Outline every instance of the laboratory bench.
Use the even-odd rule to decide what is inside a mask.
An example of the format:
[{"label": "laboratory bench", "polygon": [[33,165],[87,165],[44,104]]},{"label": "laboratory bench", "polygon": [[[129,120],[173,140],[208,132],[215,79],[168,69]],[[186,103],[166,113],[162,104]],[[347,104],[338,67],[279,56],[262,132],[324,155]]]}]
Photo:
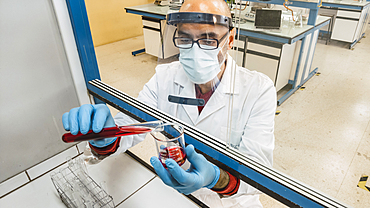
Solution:
[{"label": "laboratory bench", "polygon": [[[266,74],[274,83],[277,91],[281,90],[286,85],[293,82],[298,63],[304,62],[304,64],[300,65],[297,76],[301,78],[303,72],[303,80],[298,80],[299,84],[309,77],[309,74],[314,70],[311,70],[311,65],[314,53],[313,47],[316,43],[318,33],[318,29],[329,22],[330,18],[321,16],[318,16],[315,26],[304,24],[299,27],[296,26],[291,22],[284,23],[283,19],[282,29],[278,31],[256,29],[253,22],[246,22],[240,25],[240,36],[239,40],[235,42],[235,46],[238,46],[237,58],[232,51],[230,52],[239,65],[251,70],[255,70]],[[300,62],[298,55],[301,50],[302,40],[308,45],[301,51],[308,55],[305,57],[301,57]]]},{"label": "laboratory bench", "polygon": [[[87,170],[90,177],[98,184],[104,183],[107,193],[113,197],[114,205],[119,208],[124,207],[158,207],[162,208],[169,207],[182,207],[186,208],[191,207],[200,207],[184,195],[167,186],[150,170],[145,166],[149,165],[139,159],[132,153],[125,153],[115,157],[110,157],[97,164],[91,165],[87,165]],[[61,208],[66,207],[59,196],[57,191],[52,182],[51,178],[51,174],[67,166],[66,161],[66,157],[81,157],[79,150],[84,149],[84,144],[74,145],[74,146],[43,162],[5,181],[0,184],[0,207],[24,207],[33,208],[46,207]]]},{"label": "laboratory bench", "polygon": [[[317,16],[314,26],[307,24],[307,19],[301,26],[296,26],[289,19],[289,14],[282,15],[282,25],[280,30],[268,30],[256,29],[253,22],[241,22],[237,31],[241,40],[234,42],[237,53],[229,52],[237,61],[238,65],[242,66],[250,70],[255,70],[263,73],[270,77],[278,91],[288,85],[290,90],[283,95],[278,101],[278,106],[289,97],[316,73],[318,69],[311,66],[319,33],[319,29],[330,23],[330,17],[321,16]],[[145,48],[132,52],[133,55],[143,52],[165,59],[178,54],[179,50],[172,44],[172,37],[161,37],[165,34],[174,34],[170,32],[163,33],[165,29],[174,31],[175,27],[171,26],[165,27],[166,19],[166,14],[179,11],[171,9],[169,6],[158,6],[154,4],[141,5],[125,8],[126,12],[142,16],[143,30]],[[162,46],[161,42],[163,38],[167,39]]]},{"label": "laboratory bench", "polygon": [[327,26],[322,28],[323,32],[327,33],[330,40],[331,39],[345,42],[350,43],[349,49],[353,49],[354,45],[358,43],[365,34],[366,29],[369,23],[370,17],[370,1],[351,1],[347,0],[343,1],[339,0],[323,0],[322,6],[319,11],[319,14],[332,18],[331,24]]}]

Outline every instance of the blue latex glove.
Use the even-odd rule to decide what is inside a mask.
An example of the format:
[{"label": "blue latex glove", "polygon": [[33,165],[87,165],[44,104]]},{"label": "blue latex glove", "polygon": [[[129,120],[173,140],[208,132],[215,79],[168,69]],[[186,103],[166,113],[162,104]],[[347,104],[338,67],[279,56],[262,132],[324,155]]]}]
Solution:
[{"label": "blue latex glove", "polygon": [[187,195],[199,189],[204,187],[211,188],[215,186],[220,176],[220,169],[216,166],[206,160],[204,156],[196,153],[192,145],[188,145],[185,149],[187,156],[188,161],[191,163],[191,167],[186,171],[181,168],[175,161],[171,159],[167,159],[165,163],[168,169],[167,171],[156,156],[152,157],[150,161],[156,172],[165,184],[175,189],[179,192]]},{"label": "blue latex glove", "polygon": [[[104,128],[110,127],[114,127],[115,123],[113,117],[111,116],[109,108],[104,104],[90,105],[92,104],[85,104],[80,107],[74,108],[67,112],[63,114],[62,119],[63,125],[66,130],[71,132],[71,134],[75,135],[79,132],[85,134],[91,129],[96,133],[100,132]],[[114,142],[116,138],[107,138],[99,140],[89,141],[93,146],[100,147],[104,147]]]}]

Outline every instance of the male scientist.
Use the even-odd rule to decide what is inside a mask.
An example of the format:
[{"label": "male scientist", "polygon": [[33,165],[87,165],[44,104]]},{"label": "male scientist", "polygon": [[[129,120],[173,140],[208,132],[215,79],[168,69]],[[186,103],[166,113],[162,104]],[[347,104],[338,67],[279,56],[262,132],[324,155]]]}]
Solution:
[{"label": "male scientist", "polygon": [[[179,60],[168,64],[161,64],[156,67],[156,73],[144,87],[137,99],[200,129],[221,140],[226,141],[228,133],[232,136],[231,145],[247,156],[268,166],[272,166],[274,143],[274,121],[276,106],[276,91],[272,82],[268,77],[260,73],[237,66],[228,52],[233,46],[236,31],[232,26],[231,14],[227,4],[222,0],[186,0],[182,6],[179,12],[167,15],[167,25],[177,28],[171,36],[173,44],[179,48],[180,53]],[[186,172],[172,159],[166,160],[166,170],[157,157],[152,157],[150,161],[156,172],[165,184],[175,189],[181,193],[194,195],[210,207],[262,207],[259,198],[259,191],[209,162],[201,155],[196,153],[192,145],[188,145],[185,150],[191,166]],[[88,104],[71,110],[63,115],[63,122],[64,128],[74,134],[80,132],[85,134],[91,129],[95,132],[100,132],[102,128],[128,124],[129,120],[125,114],[119,112],[113,119],[107,106],[103,104],[93,105]],[[140,142],[145,138],[137,135],[118,138],[109,138],[89,142],[92,152],[100,158],[117,155]],[[168,101],[168,94],[183,97],[204,99],[206,105],[202,106],[181,105]],[[230,108],[232,115],[232,123],[227,117]],[[229,102],[231,97],[234,102]]]}]

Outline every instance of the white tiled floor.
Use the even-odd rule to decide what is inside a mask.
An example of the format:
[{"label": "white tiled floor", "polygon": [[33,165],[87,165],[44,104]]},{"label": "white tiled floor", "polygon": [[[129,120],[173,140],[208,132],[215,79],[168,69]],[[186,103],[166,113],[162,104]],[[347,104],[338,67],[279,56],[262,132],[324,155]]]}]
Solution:
[{"label": "white tiled floor", "polygon": [[[65,163],[67,158],[72,158],[78,156],[79,154],[77,150],[77,146],[73,146],[57,154],[22,172],[4,181],[0,185],[0,199],[5,196],[17,190],[21,190],[23,186],[26,186],[34,181],[38,178],[41,177],[57,167]],[[80,146],[82,144],[76,144]]]},{"label": "white tiled floor", "polygon": [[[319,41],[315,53],[314,61],[312,67],[319,67],[320,76],[315,76],[305,84],[305,90],[297,92],[277,109],[282,112],[275,118],[275,124],[276,147],[274,153],[274,168],[287,174],[349,205],[356,207],[370,207],[370,193],[356,186],[362,174],[370,175],[370,45],[370,38],[364,38],[356,45],[354,50],[349,50],[348,45],[342,42],[332,41],[330,45],[325,45],[323,41]],[[153,74],[157,61],[155,57],[145,54],[134,57],[130,52],[144,47],[143,37],[137,37],[98,47],[96,51],[100,70],[103,81],[135,97]],[[132,148],[134,152],[146,161],[155,154],[152,138],[148,137],[145,141]],[[262,196],[261,200],[265,207],[285,207],[267,196]],[[112,108],[113,114],[118,111]],[[369,28],[366,34],[370,34]]]}]

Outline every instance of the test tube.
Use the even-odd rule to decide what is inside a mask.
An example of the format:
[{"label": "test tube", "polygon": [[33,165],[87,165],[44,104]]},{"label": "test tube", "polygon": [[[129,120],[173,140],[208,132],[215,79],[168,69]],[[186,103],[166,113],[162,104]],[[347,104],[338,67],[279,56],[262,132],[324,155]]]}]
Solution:
[{"label": "test tube", "polygon": [[70,134],[72,133],[67,133],[62,136],[62,140],[67,143],[94,140],[108,138],[112,137],[127,136],[137,134],[147,133],[151,131],[159,125],[163,124],[163,122],[161,121],[153,121],[149,122],[145,122],[136,124],[132,124],[123,126],[117,126],[113,127],[105,128],[100,132],[99,133],[95,133],[91,130],[87,132],[89,133],[83,134],[80,132],[76,135]]}]

